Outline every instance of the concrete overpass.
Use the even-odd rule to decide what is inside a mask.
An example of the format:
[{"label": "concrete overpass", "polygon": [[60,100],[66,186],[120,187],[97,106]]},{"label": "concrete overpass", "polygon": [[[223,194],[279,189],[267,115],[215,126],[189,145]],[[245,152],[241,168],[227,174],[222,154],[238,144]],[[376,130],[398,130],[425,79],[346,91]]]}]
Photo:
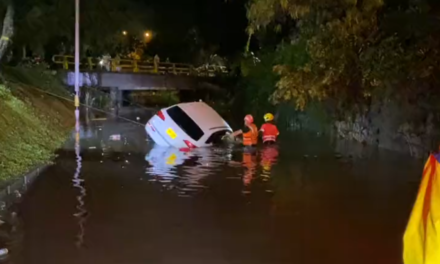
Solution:
[{"label": "concrete overpass", "polygon": [[[181,98],[183,93],[187,94],[192,91],[209,90],[214,90],[221,91],[220,85],[216,85],[229,74],[225,66],[205,65],[197,68],[189,64],[152,61],[146,61],[127,59],[106,58],[105,60],[97,58],[87,57],[80,61],[80,78],[79,82],[81,87],[91,87],[109,91],[112,104],[112,108],[120,109],[122,102],[122,95],[123,91],[159,91],[172,90],[179,91]],[[53,63],[61,66],[64,70],[61,76],[67,86],[74,86],[75,77],[73,71],[74,61],[74,57],[70,55],[55,55],[52,59]],[[89,90],[85,89],[85,101],[89,106],[90,95]]]},{"label": "concrete overpass", "polygon": [[[80,72],[80,80],[79,82],[81,87],[91,87],[101,89],[110,93],[111,108],[118,113],[122,105],[124,91],[169,91],[171,90],[178,91],[183,101],[187,98],[191,97],[194,92],[203,90],[216,91],[223,91],[222,86],[215,83],[220,83],[225,77],[213,77],[191,76],[166,74],[166,75],[146,73],[120,72],[112,72],[96,71],[94,72]],[[75,75],[73,71],[64,71],[62,74],[63,81],[68,86],[74,86]],[[89,89],[84,89],[83,99],[86,105],[91,105],[92,96]]]},{"label": "concrete overpass", "polygon": [[[100,58],[87,57],[80,60],[80,86],[109,89],[118,96],[122,91],[147,90],[157,91],[164,90],[176,90],[181,91],[196,90],[199,86],[211,87],[215,79],[226,77],[228,72],[224,66],[206,65],[197,68],[190,64],[153,61],[143,61],[141,60],[108,58],[104,59]],[[52,60],[55,65],[60,65],[65,70],[63,78],[65,84],[69,86],[74,86],[74,74],[73,70],[74,62],[74,56],[68,55],[54,55]]]},{"label": "concrete overpass", "polygon": [[[121,91],[128,90],[195,90],[199,82],[204,82],[212,80],[212,77],[202,77],[178,75],[163,75],[143,73],[117,72],[80,72],[80,86],[108,88],[116,88]],[[75,78],[74,73],[75,72],[69,71],[65,73],[63,78],[66,85],[73,86]]]}]

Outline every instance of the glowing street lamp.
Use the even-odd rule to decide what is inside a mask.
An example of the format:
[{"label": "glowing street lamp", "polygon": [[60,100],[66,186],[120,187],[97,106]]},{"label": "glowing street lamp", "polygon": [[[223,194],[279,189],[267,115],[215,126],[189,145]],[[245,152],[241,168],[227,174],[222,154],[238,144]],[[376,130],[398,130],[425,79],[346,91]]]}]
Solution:
[{"label": "glowing street lamp", "polygon": [[153,35],[151,31],[146,31],[144,34],[144,42],[147,43],[151,41],[152,37],[152,35]]},{"label": "glowing street lamp", "polygon": [[122,33],[123,35],[127,35],[127,31],[124,30]]}]

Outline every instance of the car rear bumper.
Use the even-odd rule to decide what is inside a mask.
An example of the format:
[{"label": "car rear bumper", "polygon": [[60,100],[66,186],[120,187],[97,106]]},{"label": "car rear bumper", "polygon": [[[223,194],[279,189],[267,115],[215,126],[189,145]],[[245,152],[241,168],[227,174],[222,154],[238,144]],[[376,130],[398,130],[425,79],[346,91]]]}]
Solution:
[{"label": "car rear bumper", "polygon": [[167,147],[171,145],[162,137],[162,135],[158,131],[152,124],[151,120],[149,120],[146,125],[145,128],[145,129],[147,133],[150,137],[157,145]]}]

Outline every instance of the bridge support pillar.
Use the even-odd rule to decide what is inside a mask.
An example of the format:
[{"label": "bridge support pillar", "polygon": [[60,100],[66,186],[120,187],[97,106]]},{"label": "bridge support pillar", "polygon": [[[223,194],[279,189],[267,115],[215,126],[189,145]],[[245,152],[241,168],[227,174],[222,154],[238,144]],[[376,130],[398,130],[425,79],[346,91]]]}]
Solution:
[{"label": "bridge support pillar", "polygon": [[85,114],[86,121],[86,125],[89,126],[90,124],[90,114],[91,112],[89,107],[93,106],[92,105],[92,94],[89,88],[86,88],[85,90],[85,94],[84,103],[86,107],[86,116]]},{"label": "bridge support pillar", "polygon": [[110,87],[110,92],[111,108],[113,112],[115,115],[119,115],[119,111],[122,106],[122,91],[117,87],[112,87],[111,89]]},{"label": "bridge support pillar", "polygon": [[85,104],[87,107],[87,109],[89,109],[88,107],[90,107],[92,102],[92,97],[91,93],[89,89],[85,89]]}]

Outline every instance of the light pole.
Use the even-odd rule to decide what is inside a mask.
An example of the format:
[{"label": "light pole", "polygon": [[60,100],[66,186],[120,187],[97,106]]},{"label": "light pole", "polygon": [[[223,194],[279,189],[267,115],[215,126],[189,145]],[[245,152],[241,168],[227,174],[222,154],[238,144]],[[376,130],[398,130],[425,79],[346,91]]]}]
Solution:
[{"label": "light pole", "polygon": [[75,90],[75,101],[74,99],[75,107],[75,115],[76,121],[75,128],[76,132],[75,137],[75,145],[77,157],[78,159],[80,158],[79,153],[79,133],[80,129],[79,112],[79,98],[80,94],[79,87],[79,0],[75,0],[75,84],[74,82]]},{"label": "light pole", "polygon": [[79,100],[80,93],[79,84],[80,78],[79,65],[80,67],[79,58],[80,50],[79,40],[80,36],[79,32],[79,20],[80,4],[80,0],[75,0],[75,85],[75,113],[76,123],[75,127],[76,131],[75,136],[75,149],[77,165],[73,179],[73,186],[80,190],[80,194],[77,198],[79,205],[76,207],[81,211],[73,215],[79,218],[80,232],[78,236],[77,246],[79,247],[83,244],[84,230],[84,223],[85,219],[84,216],[87,212],[84,207],[84,203],[83,198],[86,194],[86,189],[82,185],[84,179],[80,179],[80,175],[82,164],[82,159],[80,153],[80,126],[79,107],[80,105]]},{"label": "light pole", "polygon": [[75,94],[76,92],[75,99],[75,107],[76,107],[78,111],[79,103],[79,52],[79,6],[80,8],[79,0],[75,0]]}]

